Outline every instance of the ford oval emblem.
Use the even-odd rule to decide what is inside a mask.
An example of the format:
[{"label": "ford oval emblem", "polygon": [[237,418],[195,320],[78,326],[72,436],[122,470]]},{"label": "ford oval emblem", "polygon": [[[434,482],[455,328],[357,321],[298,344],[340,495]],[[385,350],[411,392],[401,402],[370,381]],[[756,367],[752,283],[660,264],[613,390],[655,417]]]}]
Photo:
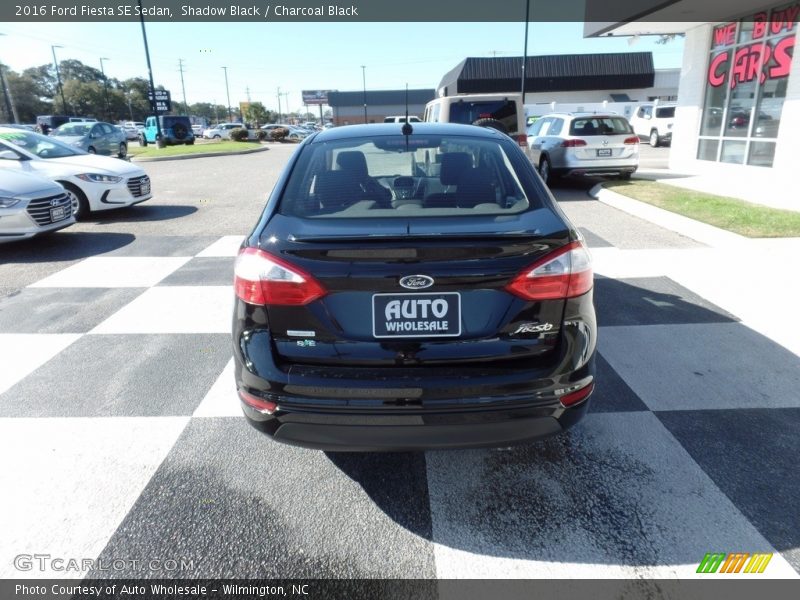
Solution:
[{"label": "ford oval emblem", "polygon": [[399,280],[399,284],[404,288],[412,290],[424,289],[432,286],[434,282],[434,279],[425,275],[411,275],[403,277]]}]

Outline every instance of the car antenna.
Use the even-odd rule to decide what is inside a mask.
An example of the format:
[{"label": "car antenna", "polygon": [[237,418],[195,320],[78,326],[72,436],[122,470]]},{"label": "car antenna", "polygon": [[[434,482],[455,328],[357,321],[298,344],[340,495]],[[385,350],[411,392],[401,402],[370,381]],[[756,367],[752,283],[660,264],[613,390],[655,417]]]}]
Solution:
[{"label": "car antenna", "polygon": [[409,137],[413,132],[413,128],[409,122],[408,95],[408,83],[406,83],[405,96],[405,122],[401,130],[402,134],[406,137],[406,151],[410,150],[409,149]]}]

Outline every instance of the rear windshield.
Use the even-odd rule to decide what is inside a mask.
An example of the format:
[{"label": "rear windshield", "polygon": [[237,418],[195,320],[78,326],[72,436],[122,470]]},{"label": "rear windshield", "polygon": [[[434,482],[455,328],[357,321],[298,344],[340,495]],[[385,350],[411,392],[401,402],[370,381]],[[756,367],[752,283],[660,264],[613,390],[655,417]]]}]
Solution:
[{"label": "rear windshield", "polygon": [[162,121],[161,122],[163,127],[171,127],[177,124],[183,124],[188,126],[189,122],[187,118],[182,117],[161,116]]},{"label": "rear windshield", "polygon": [[675,112],[675,107],[665,107],[663,108],[657,108],[656,114],[657,118],[674,118]]},{"label": "rear windshield", "polygon": [[311,218],[379,218],[456,215],[498,215],[519,213],[534,205],[538,208],[540,203],[528,197],[523,189],[531,189],[530,166],[513,143],[456,136],[426,136],[419,134],[406,137],[401,135],[346,139],[328,142],[317,142],[304,147],[291,174],[278,209],[281,214]]},{"label": "rear windshield", "polygon": [[516,102],[507,100],[499,100],[495,101],[463,101],[455,102],[450,105],[449,123],[474,124],[478,121],[485,119],[492,119],[501,122],[505,128],[507,133],[512,133],[518,130]]},{"label": "rear windshield", "polygon": [[577,118],[572,121],[569,131],[570,135],[584,136],[603,135],[619,135],[632,133],[632,130],[627,120],[621,117],[588,117],[584,118]]}]

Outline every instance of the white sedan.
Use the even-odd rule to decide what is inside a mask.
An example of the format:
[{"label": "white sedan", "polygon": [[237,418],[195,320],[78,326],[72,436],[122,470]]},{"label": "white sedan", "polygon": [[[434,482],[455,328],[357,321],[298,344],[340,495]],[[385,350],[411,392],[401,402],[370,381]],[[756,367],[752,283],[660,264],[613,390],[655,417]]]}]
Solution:
[{"label": "white sedan", "polygon": [[65,228],[75,222],[70,202],[62,187],[51,180],[38,176],[15,172],[3,169],[0,173],[0,243],[24,239]]},{"label": "white sedan", "polygon": [[92,155],[47,136],[20,130],[0,127],[0,168],[40,175],[62,185],[71,200],[75,217],[80,219],[90,212],[124,207],[146,201],[152,197],[150,180],[146,173],[139,167],[115,158]]}]

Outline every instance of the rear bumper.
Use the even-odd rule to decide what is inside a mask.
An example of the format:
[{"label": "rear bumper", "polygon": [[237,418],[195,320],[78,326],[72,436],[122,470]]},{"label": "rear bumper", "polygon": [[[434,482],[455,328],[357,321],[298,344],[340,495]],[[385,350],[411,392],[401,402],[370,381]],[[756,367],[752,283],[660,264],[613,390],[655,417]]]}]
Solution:
[{"label": "rear bumper", "polygon": [[621,175],[636,172],[638,166],[621,165],[617,166],[609,165],[611,166],[575,167],[552,169],[554,175],[565,177],[572,176],[584,176]]},{"label": "rear bumper", "polygon": [[[536,360],[500,367],[471,364],[464,365],[373,368],[282,364],[276,358],[269,330],[241,327],[252,322],[234,319],[234,350],[236,386],[239,390],[272,405],[269,412],[241,403],[249,422],[278,441],[312,448],[343,451],[397,451],[490,446],[495,447],[527,442],[557,434],[577,422],[586,411],[589,399],[566,408],[559,399],[565,394],[593,383],[596,330],[591,292],[567,302],[560,346],[545,364]],[[237,299],[236,316],[243,306]]]}]

